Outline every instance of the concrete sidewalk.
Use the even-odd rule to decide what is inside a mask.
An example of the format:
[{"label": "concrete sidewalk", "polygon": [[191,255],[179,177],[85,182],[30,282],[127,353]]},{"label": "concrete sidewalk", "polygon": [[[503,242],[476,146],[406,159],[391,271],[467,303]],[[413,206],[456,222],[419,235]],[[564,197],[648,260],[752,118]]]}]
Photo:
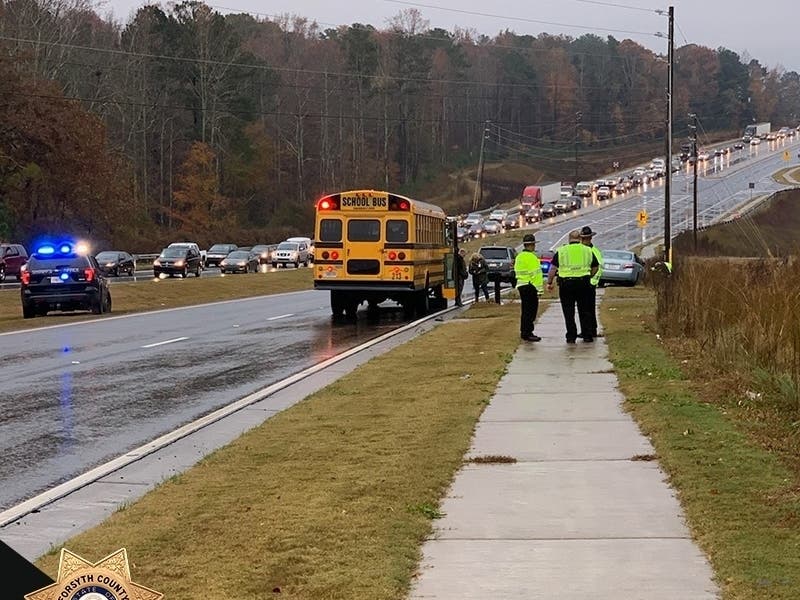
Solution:
[{"label": "concrete sidewalk", "polygon": [[544,338],[541,343],[522,343],[478,424],[469,457],[500,455],[516,458],[517,463],[469,464],[459,472],[441,508],[446,515],[436,522],[436,534],[424,544],[422,565],[409,597],[414,600],[430,599],[575,600],[579,599],[710,600],[719,596],[708,561],[692,541],[680,507],[656,461],[631,461],[632,456],[653,454],[653,449],[631,418],[621,408],[622,399],[603,338],[591,343],[566,344],[560,306],[553,303],[538,321],[536,333]]}]

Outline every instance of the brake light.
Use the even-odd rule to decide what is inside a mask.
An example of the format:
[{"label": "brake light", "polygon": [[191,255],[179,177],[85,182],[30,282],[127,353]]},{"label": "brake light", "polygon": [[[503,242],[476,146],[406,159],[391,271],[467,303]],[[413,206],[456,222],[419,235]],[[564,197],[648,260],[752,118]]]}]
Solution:
[{"label": "brake light", "polygon": [[95,277],[95,270],[92,268],[87,268],[85,269],[84,270],[84,276],[86,281],[89,282],[93,281]]},{"label": "brake light", "polygon": [[388,254],[388,258],[393,261],[397,259],[397,253],[393,251],[390,251]]},{"label": "brake light", "polygon": [[339,254],[337,250],[336,252],[335,250],[331,252],[331,259],[336,260],[339,258]]},{"label": "brake light", "polygon": [[335,210],[339,209],[339,203],[337,197],[325,197],[318,202],[317,206],[318,210]]},{"label": "brake light", "polygon": [[21,270],[20,273],[20,277],[22,285],[29,285],[30,283],[30,272],[26,270]]}]

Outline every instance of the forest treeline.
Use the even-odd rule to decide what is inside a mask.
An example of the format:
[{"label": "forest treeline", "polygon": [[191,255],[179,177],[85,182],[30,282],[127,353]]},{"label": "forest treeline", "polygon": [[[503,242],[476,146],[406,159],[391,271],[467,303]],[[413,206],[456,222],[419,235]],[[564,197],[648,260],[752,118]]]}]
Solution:
[{"label": "forest treeline", "polygon": [[[313,20],[292,16],[266,18],[249,14],[224,14],[200,1],[139,8],[125,24],[99,16],[85,0],[1,0],[0,5],[0,239],[28,240],[40,234],[66,231],[134,250],[152,250],[167,239],[272,241],[291,233],[310,234],[314,198],[322,193],[360,186],[414,192],[436,173],[474,164],[483,137],[495,156],[510,156],[534,164],[572,153],[577,138],[582,150],[610,149],[623,155],[627,145],[661,139],[665,136],[665,58],[632,41],[589,34],[581,36],[522,35],[506,30],[490,38],[471,31],[430,28],[415,9],[402,11],[382,30],[360,23],[323,30]],[[676,49],[675,92],[676,132],[684,128],[686,113],[697,113],[706,131],[737,130],[756,119],[794,126],[800,114],[800,76],[720,48],[713,49],[691,44]]]}]

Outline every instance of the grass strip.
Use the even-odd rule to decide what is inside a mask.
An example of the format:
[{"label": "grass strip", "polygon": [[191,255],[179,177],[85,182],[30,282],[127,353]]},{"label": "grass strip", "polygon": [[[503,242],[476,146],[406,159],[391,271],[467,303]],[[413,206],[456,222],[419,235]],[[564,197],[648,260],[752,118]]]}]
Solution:
[{"label": "grass strip", "polygon": [[672,358],[656,334],[654,322],[655,299],[650,291],[638,287],[636,293],[608,290],[601,309],[601,316],[610,350],[610,357],[617,371],[628,409],[652,441],[660,462],[678,493],[694,536],[711,560],[725,599],[797,600],[800,596],[800,484],[791,471],[772,453],[762,448],[744,432],[745,428],[728,412],[699,395],[700,383],[685,379],[679,359]]},{"label": "grass strip", "polygon": [[[311,289],[313,284],[312,269],[285,269],[272,272],[243,275],[231,275],[223,277],[189,278],[185,279],[173,278],[140,282],[116,283],[110,286],[114,315],[193,305],[212,302]],[[20,299],[18,290],[0,291],[0,332],[92,319],[103,318],[86,312],[68,313],[55,313],[43,318],[23,319]]]},{"label": "grass strip", "polygon": [[[405,597],[419,559],[421,542],[432,532],[431,519],[439,517],[439,502],[462,463],[478,417],[487,404],[518,343],[518,306],[492,307],[496,317],[453,320],[373,360],[205,458],[189,471],[173,478],[95,528],[68,541],[65,546],[85,557],[99,557],[125,546],[135,563],[133,579],[166,594],[171,600],[284,598],[297,599],[397,599]],[[53,575],[58,568],[55,552],[40,558],[38,565]]]},{"label": "grass strip", "polygon": [[796,167],[789,167],[781,169],[773,174],[772,176],[775,181],[782,184],[794,186],[800,185],[800,168]]}]

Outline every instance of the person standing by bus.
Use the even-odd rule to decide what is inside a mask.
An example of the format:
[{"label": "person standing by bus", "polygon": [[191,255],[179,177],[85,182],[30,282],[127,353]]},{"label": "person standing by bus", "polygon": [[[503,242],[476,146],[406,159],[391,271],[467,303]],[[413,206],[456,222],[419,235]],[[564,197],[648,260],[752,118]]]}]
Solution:
[{"label": "person standing by bus", "polygon": [[591,326],[589,319],[590,280],[599,267],[599,262],[590,248],[581,243],[580,230],[574,230],[569,233],[569,243],[560,247],[553,257],[548,275],[547,289],[552,291],[554,278],[558,275],[559,295],[566,326],[566,343],[575,343],[578,333],[575,318],[575,310],[577,306],[584,342],[594,342],[594,337],[587,334],[590,330]]},{"label": "person standing by bus", "polygon": [[467,252],[462,247],[456,255],[455,260],[456,286],[456,306],[463,306],[463,300],[462,295],[465,282],[468,277],[468,273],[465,258]]},{"label": "person standing by bus", "polygon": [[488,265],[484,257],[480,253],[476,252],[471,255],[468,271],[472,276],[476,304],[479,299],[479,294],[481,290],[485,296],[486,302],[490,299],[488,287]]},{"label": "person standing by bus", "polygon": [[597,336],[596,294],[596,289],[602,275],[602,269],[603,261],[601,252],[597,247],[593,245],[592,238],[596,233],[588,226],[584,226],[580,231],[581,243],[592,249],[592,251],[598,262],[598,268],[595,274],[590,277],[589,302],[591,306],[589,316],[589,320],[591,327],[589,332],[583,331],[579,336],[584,338],[588,336],[593,338]]},{"label": "person standing by bus", "polygon": [[534,334],[534,324],[538,311],[538,296],[543,290],[543,277],[540,260],[535,253],[536,240],[534,234],[526,234],[523,238],[523,251],[517,255],[514,264],[515,277],[517,281],[516,288],[521,300],[520,333],[522,340],[536,342],[541,341],[541,337]]}]

